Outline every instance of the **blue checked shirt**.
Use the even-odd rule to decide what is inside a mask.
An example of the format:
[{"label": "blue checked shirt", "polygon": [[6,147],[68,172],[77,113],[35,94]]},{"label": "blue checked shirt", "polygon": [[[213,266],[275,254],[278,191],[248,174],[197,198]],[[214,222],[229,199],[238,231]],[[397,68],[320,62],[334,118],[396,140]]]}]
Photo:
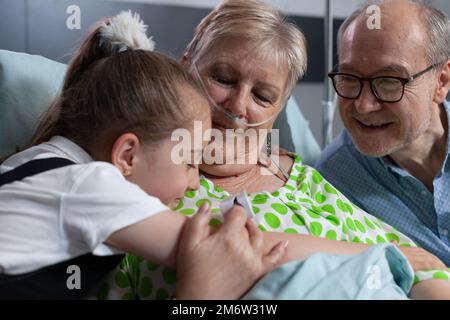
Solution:
[{"label": "blue checked shirt", "polygon": [[[446,265],[450,267],[450,161],[449,157],[450,149],[450,129],[447,144],[447,154],[441,171],[433,180],[434,193],[430,192],[423,183],[405,171],[391,163],[384,158],[373,158],[362,155],[355,147],[350,136],[346,130],[342,133],[325,149],[316,165],[317,169],[322,173],[324,177],[345,195],[362,209],[384,221],[412,239],[420,246],[440,258]],[[450,103],[445,101],[444,106],[450,120]]]}]

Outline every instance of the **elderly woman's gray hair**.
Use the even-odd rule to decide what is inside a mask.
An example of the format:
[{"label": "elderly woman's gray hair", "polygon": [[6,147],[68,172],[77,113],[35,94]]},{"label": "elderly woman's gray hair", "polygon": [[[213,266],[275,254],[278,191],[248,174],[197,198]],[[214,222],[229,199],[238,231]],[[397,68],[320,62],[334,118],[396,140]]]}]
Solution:
[{"label": "elderly woman's gray hair", "polygon": [[285,92],[285,97],[289,96],[298,79],[305,75],[307,64],[307,54],[305,37],[295,24],[289,22],[273,7],[263,2],[256,0],[225,0],[204,18],[198,26],[193,39],[187,48],[185,56],[192,65],[201,60],[218,41],[231,38],[239,38],[252,43],[255,53],[275,56],[277,63],[287,67],[289,74]]},{"label": "elderly woman's gray hair", "polygon": [[366,2],[362,7],[352,13],[344,22],[341,26],[338,33],[338,46],[340,43],[343,35],[349,26],[360,16],[366,13],[367,8],[372,5],[376,5],[380,6],[387,3],[395,1],[405,1],[417,5],[420,13],[421,21],[426,30],[427,38],[428,43],[425,44],[426,56],[427,60],[430,64],[445,63],[450,57],[450,21],[447,15],[443,12],[429,5],[421,0],[372,0]]}]

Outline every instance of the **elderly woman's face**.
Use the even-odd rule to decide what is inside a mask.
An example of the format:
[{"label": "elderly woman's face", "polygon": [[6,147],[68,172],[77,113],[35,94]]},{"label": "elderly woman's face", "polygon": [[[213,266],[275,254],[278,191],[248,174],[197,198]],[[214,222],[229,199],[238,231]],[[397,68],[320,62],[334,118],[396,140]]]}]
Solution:
[{"label": "elderly woman's face", "polygon": [[[210,52],[196,64],[210,96],[215,104],[220,108],[226,109],[231,114],[249,124],[254,124],[266,122],[256,127],[260,128],[270,129],[275,121],[276,116],[281,109],[284,102],[285,91],[288,75],[287,67],[278,65],[273,54],[261,55],[253,50],[241,40],[235,39],[229,39],[218,42]],[[219,129],[233,129],[242,127],[228,118],[224,112],[213,110],[213,127]]]}]

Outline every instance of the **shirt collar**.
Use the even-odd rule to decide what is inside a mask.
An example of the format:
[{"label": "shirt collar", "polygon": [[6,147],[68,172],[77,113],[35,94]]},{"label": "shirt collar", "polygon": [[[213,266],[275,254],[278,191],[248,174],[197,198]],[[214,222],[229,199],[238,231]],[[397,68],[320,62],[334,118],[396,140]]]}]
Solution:
[{"label": "shirt collar", "polygon": [[447,147],[446,156],[444,160],[443,169],[450,165],[450,160],[449,162],[450,154],[450,103],[449,101],[445,101],[443,104],[447,114],[447,122],[449,126],[447,135]]},{"label": "shirt collar", "polygon": [[[450,103],[449,101],[445,101],[443,104],[444,107],[446,111],[447,115],[447,121],[449,124],[450,120]],[[447,154],[450,153],[449,147],[450,145],[450,129],[448,129],[447,146]]]},{"label": "shirt collar", "polygon": [[83,149],[79,146],[70,140],[64,137],[60,136],[54,136],[46,143],[59,150],[65,154],[68,158],[76,163],[85,164],[93,161],[92,157]]}]

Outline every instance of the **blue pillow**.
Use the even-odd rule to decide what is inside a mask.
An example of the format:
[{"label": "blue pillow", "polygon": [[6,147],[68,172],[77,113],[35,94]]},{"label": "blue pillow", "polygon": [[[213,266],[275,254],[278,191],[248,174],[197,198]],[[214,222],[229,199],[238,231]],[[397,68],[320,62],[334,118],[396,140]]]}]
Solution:
[{"label": "blue pillow", "polygon": [[[61,89],[67,66],[61,63],[36,55],[0,50],[0,156],[8,155],[29,142],[38,122],[39,118],[48,108]],[[277,120],[273,128],[280,128],[280,146],[301,155],[305,163],[312,164],[319,158],[320,148],[309,128],[308,124],[295,100],[291,96],[286,107]]]},{"label": "blue pillow", "polygon": [[67,67],[66,65],[36,55],[0,50],[0,156],[4,156],[16,151],[16,149],[23,146],[28,143],[36,127],[39,117],[46,111],[53,100],[60,90]]}]

